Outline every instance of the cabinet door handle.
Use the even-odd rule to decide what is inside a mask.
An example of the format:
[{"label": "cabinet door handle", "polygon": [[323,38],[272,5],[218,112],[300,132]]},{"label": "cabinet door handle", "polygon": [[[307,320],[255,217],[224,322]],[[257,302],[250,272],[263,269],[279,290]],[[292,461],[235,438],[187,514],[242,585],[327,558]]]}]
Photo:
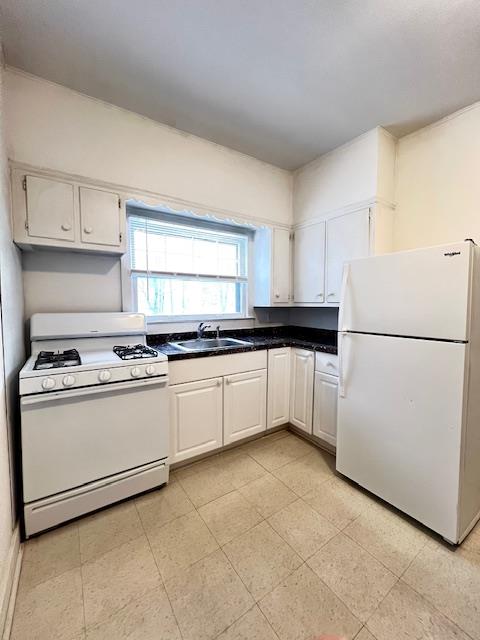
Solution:
[{"label": "cabinet door handle", "polygon": [[216,384],[217,386],[221,386],[222,383],[220,379],[218,379]]},{"label": "cabinet door handle", "polygon": [[332,292],[328,294],[327,297],[332,297],[332,296],[336,295],[335,292]]},{"label": "cabinet door handle", "polygon": [[64,231],[68,231],[72,229],[71,225],[67,223],[63,223],[61,226],[61,229]]},{"label": "cabinet door handle", "polygon": [[317,292],[316,297],[320,297],[324,294],[322,293],[318,293]]},{"label": "cabinet door handle", "polygon": [[280,296],[280,294],[279,293],[275,293],[275,298],[279,298]]},{"label": "cabinet door handle", "polygon": [[87,234],[91,234],[93,232],[93,228],[90,226],[86,226],[88,227],[84,227],[84,232]]},{"label": "cabinet door handle", "polygon": [[225,378],[225,382],[228,386],[230,383],[230,382],[229,378]]}]

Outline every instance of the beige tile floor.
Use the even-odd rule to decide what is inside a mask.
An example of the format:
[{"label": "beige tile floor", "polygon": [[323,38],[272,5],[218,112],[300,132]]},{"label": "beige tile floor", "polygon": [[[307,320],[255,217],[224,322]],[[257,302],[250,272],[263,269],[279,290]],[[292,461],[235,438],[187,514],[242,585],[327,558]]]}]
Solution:
[{"label": "beige tile floor", "polygon": [[336,633],[350,640],[480,640],[480,526],[454,551],[432,534],[335,474],[333,457],[285,430],[171,473],[169,486],[90,516],[27,542],[11,635],[12,640],[238,640],[310,640],[323,633]]}]

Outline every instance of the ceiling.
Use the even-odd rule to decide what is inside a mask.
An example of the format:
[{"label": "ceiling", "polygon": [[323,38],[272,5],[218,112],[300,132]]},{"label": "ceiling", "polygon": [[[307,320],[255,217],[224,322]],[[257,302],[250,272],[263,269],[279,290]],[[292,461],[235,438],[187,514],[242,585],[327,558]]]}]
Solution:
[{"label": "ceiling", "polygon": [[2,15],[2,37],[8,64],[290,170],[380,124],[400,136],[480,99],[480,0],[136,0],[0,0]]}]

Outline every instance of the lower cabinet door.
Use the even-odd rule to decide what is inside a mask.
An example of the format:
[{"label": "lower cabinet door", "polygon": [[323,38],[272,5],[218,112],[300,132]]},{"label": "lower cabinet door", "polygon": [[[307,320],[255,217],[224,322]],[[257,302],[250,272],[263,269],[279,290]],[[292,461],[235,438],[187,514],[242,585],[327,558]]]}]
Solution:
[{"label": "lower cabinet door", "polygon": [[290,365],[291,351],[290,347],[272,349],[268,351],[268,383],[267,406],[267,426],[269,429],[275,427],[280,426],[289,422],[290,390]]},{"label": "lower cabinet door", "polygon": [[336,447],[337,413],[338,377],[320,372],[315,372],[314,401],[313,434],[330,444]]},{"label": "lower cabinet door", "polygon": [[314,353],[303,349],[293,348],[291,356],[291,386],[290,409],[290,420],[291,424],[299,428],[307,433],[312,434],[313,391],[314,367]]},{"label": "lower cabinet door", "polygon": [[224,445],[228,444],[266,430],[266,406],[267,384],[267,373],[265,369],[256,371],[232,375],[224,377]]},{"label": "lower cabinet door", "polygon": [[170,401],[170,440],[171,463],[175,463],[221,447],[223,443],[223,425],[222,406],[223,384],[222,377],[174,385],[169,387]]}]

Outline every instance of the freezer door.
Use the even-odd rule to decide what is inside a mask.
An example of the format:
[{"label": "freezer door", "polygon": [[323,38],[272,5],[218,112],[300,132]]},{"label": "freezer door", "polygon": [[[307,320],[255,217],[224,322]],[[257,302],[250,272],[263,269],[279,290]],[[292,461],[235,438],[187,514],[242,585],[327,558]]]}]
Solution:
[{"label": "freezer door", "polygon": [[395,253],[352,261],[345,266],[339,325],[339,330],[453,340],[468,340],[469,288],[473,247],[469,241],[456,244]]},{"label": "freezer door", "polygon": [[464,376],[467,344],[359,334],[340,334],[341,369],[339,385],[336,464],[338,471],[453,542],[457,542],[457,511],[459,485]]}]

